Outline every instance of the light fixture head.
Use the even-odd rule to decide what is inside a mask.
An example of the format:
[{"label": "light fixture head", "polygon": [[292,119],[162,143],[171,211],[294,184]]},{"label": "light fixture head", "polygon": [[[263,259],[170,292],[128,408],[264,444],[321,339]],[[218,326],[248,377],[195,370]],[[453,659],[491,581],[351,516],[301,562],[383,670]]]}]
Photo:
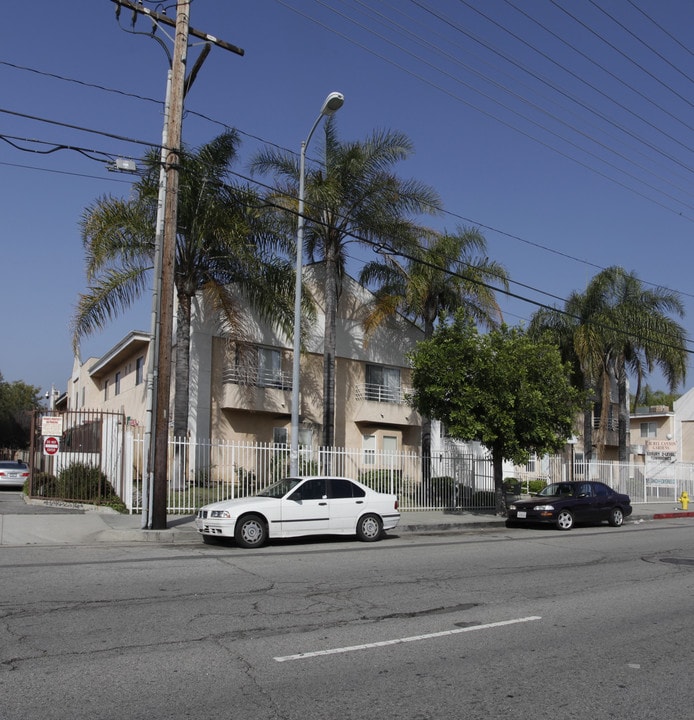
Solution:
[{"label": "light fixture head", "polygon": [[332,92],[326,97],[321,110],[321,115],[325,115],[327,116],[331,115],[341,108],[344,102],[344,97],[342,93],[336,92]]}]

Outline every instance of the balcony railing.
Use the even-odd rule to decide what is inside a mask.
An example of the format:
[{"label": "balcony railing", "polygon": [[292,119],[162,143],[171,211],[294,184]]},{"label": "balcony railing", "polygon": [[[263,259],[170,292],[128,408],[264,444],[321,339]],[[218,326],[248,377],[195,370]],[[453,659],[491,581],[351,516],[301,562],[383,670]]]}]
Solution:
[{"label": "balcony railing", "polygon": [[257,387],[263,387],[274,388],[288,391],[292,389],[292,377],[291,373],[279,371],[269,370],[262,371],[257,368],[246,366],[234,366],[224,370],[222,374],[222,382],[225,383]]},{"label": "balcony railing", "polygon": [[362,400],[398,404],[405,404],[406,389],[401,387],[391,387],[375,384],[367,383],[357,387],[356,396],[357,400]]}]

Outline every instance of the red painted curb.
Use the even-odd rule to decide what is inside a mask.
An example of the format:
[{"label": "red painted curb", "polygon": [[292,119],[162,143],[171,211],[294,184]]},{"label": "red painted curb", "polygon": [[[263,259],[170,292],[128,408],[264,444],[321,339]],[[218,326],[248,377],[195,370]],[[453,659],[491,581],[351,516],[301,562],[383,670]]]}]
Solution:
[{"label": "red painted curb", "polygon": [[654,514],[653,519],[666,519],[684,517],[694,517],[694,512],[686,512],[680,511],[678,512],[664,513],[660,513]]}]

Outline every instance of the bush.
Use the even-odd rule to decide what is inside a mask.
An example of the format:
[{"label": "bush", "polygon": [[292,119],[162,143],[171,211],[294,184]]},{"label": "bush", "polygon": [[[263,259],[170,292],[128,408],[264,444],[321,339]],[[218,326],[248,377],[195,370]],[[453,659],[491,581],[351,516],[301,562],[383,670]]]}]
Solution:
[{"label": "bush", "polygon": [[105,475],[99,468],[82,463],[74,463],[59,472],[56,482],[56,488],[57,494],[53,495],[68,500],[76,500],[84,502],[93,502],[97,504],[108,506],[120,511],[126,508]]},{"label": "bush", "polygon": [[520,481],[515,478],[505,478],[503,482],[503,490],[505,494],[510,495],[520,495],[522,491],[522,485]]},{"label": "bush", "polygon": [[[59,495],[58,490],[58,482],[55,476],[46,472],[38,472],[34,474],[31,486],[33,495],[44,497],[56,497]],[[28,480],[24,487],[24,492],[28,495],[29,485]]]},{"label": "bush", "polygon": [[548,483],[544,480],[532,480],[528,482],[528,494],[536,494],[540,492]]},{"label": "bush", "polygon": [[394,471],[385,469],[375,469],[364,471],[360,473],[357,479],[369,488],[383,492],[390,492],[391,480],[393,481],[393,487],[396,494],[401,486],[402,471],[398,470]]}]

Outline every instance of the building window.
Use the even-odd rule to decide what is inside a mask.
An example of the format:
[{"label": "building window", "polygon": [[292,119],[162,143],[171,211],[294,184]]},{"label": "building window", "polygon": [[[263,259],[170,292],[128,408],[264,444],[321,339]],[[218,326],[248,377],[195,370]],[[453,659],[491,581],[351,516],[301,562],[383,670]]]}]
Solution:
[{"label": "building window", "polygon": [[400,403],[402,398],[401,395],[400,368],[396,368],[374,365],[366,365],[366,380],[365,395],[366,399],[381,402]]},{"label": "building window", "polygon": [[258,347],[258,385],[264,387],[281,387],[281,357],[280,350]]},{"label": "building window", "polygon": [[135,371],[136,375],[135,380],[135,384],[138,385],[143,382],[144,357],[140,357],[136,359]]},{"label": "building window", "polygon": [[366,465],[375,465],[376,435],[363,435],[363,441],[364,463]]},{"label": "building window", "polygon": [[657,426],[655,422],[641,422],[640,425],[640,438],[657,438]]},{"label": "building window", "polygon": [[114,395],[117,395],[116,396],[120,394],[120,386],[121,374],[120,372],[116,372],[115,377],[115,383]]},{"label": "building window", "polygon": [[286,388],[281,368],[281,353],[278,349],[238,344],[235,349],[233,365],[224,371],[224,382],[231,382],[236,384],[261,387]]},{"label": "building window", "polygon": [[396,436],[392,436],[384,435],[382,440],[383,446],[383,450],[384,454],[394,454],[397,452],[398,444],[398,439]]},{"label": "building window", "polygon": [[107,378],[104,382],[104,401],[108,400],[109,394],[109,381]]},{"label": "building window", "polygon": [[273,444],[278,445],[286,446],[287,442],[288,432],[286,428],[282,427],[273,427]]}]

